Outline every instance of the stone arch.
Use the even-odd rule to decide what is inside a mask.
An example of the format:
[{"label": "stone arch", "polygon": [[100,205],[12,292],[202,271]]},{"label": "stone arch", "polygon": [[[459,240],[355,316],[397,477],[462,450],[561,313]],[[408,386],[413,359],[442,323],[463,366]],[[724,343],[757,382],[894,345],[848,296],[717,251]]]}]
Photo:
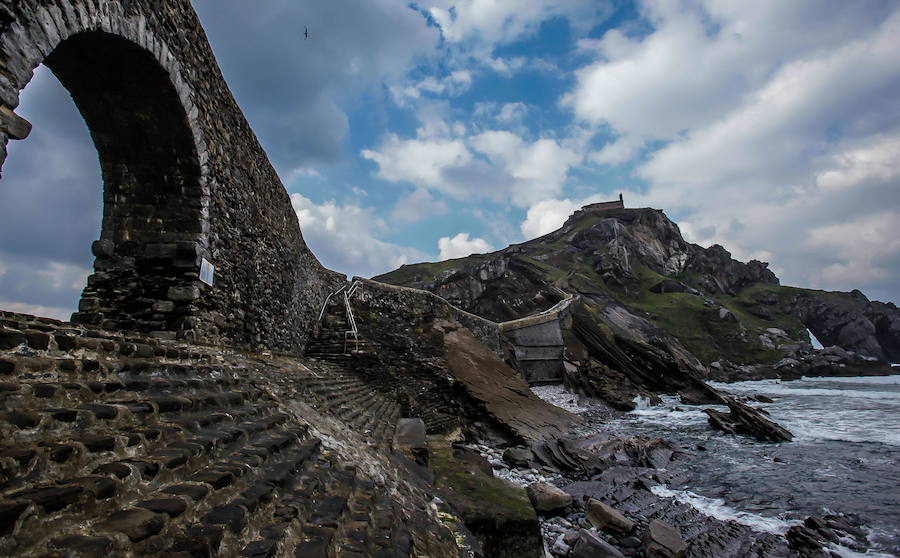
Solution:
[{"label": "stone arch", "polygon": [[[224,80],[201,24],[189,0],[0,0],[0,164],[5,158],[7,139],[21,137],[29,126],[14,114],[20,92],[39,64],[46,62],[73,92],[98,145],[105,188],[120,195],[106,203],[103,238],[94,246],[98,264],[73,320],[110,328],[157,332],[213,344],[223,343],[256,349],[296,353],[303,350],[326,296],[345,283],[347,277],[324,268],[306,246],[289,195]],[[137,109],[112,120],[102,111],[113,103],[98,100],[109,93],[95,84],[104,78],[123,88],[115,105]],[[201,257],[215,264],[215,285],[210,288],[199,282],[198,269]],[[124,86],[113,77],[129,74],[141,85]],[[161,94],[148,100],[144,86]],[[122,132],[128,140],[119,145],[115,139]],[[140,156],[122,146],[137,146]],[[154,159],[158,167],[141,164]]]},{"label": "stone arch", "polygon": [[38,64],[44,63],[66,88],[87,123],[99,156],[103,182],[103,215],[101,237],[92,247],[96,260],[73,321],[115,328],[183,334],[196,324],[202,286],[197,277],[201,258],[208,254],[209,203],[203,135],[192,120],[196,113],[191,94],[169,49],[148,31],[142,14],[126,15],[123,5],[106,4],[97,12],[87,12],[76,3],[69,17],[62,17],[67,4],[41,8],[23,24],[17,21],[4,34],[4,40],[19,39],[18,67],[10,68],[17,83],[3,89],[3,101],[8,111],[17,105],[19,91],[26,85]]}]

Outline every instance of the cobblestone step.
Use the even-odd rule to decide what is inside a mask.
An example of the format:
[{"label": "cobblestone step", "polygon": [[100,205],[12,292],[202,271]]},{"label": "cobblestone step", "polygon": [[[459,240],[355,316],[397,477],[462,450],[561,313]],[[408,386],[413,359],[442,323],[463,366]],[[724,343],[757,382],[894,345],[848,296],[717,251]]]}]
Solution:
[{"label": "cobblestone step", "polygon": [[161,556],[176,558],[224,556],[342,556],[409,556],[412,544],[400,507],[394,504],[397,487],[382,487],[323,447],[281,400],[291,397],[310,401],[319,412],[333,414],[372,445],[388,445],[401,408],[373,379],[356,373],[352,367],[358,356],[321,351],[315,365],[274,368],[275,374],[266,374],[257,357],[229,358],[228,353],[123,333],[96,332],[70,325],[16,317],[0,312],[0,477],[0,556],[64,557]]}]

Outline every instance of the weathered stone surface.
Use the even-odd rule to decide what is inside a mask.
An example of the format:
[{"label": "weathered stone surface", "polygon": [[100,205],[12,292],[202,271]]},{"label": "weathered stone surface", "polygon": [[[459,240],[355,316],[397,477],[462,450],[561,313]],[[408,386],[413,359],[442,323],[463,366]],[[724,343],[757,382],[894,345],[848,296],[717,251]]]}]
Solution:
[{"label": "weathered stone surface", "polygon": [[159,301],[152,304],[152,309],[154,312],[165,313],[171,313],[176,309],[176,305],[171,301]]},{"label": "weathered stone surface", "polygon": [[571,551],[570,558],[624,558],[623,554],[613,546],[589,531],[582,529]]},{"label": "weathered stone surface", "polygon": [[29,121],[14,113],[8,106],[0,105],[0,128],[10,139],[22,140],[28,137],[32,129],[32,125]]},{"label": "weathered stone surface", "polygon": [[649,524],[644,533],[643,540],[645,552],[648,558],[682,558],[687,550],[687,546],[680,534],[672,527],[666,523],[658,520],[653,520]]},{"label": "weathered stone surface", "polygon": [[527,557],[542,558],[543,553],[538,519],[525,491],[505,481],[491,477],[484,469],[487,465],[481,457],[470,451],[444,444],[430,444],[431,466],[436,474],[435,484],[439,494],[455,508],[466,525],[479,540],[486,556],[505,558]]},{"label": "weathered stone surface", "polygon": [[165,525],[165,518],[161,515],[145,509],[130,509],[114,513],[109,519],[100,524],[101,528],[108,531],[125,533],[132,542],[139,542],[149,537],[159,533]]},{"label": "weathered stone surface", "polygon": [[26,342],[25,336],[22,332],[15,330],[10,330],[0,327],[0,349],[12,349]]},{"label": "weathered stone surface", "polygon": [[79,558],[96,558],[107,557],[113,548],[113,543],[110,538],[80,535],[68,535],[51,539],[49,546],[64,552],[66,556],[76,556]]},{"label": "weathered stone surface", "polygon": [[12,534],[17,521],[26,510],[29,504],[22,502],[5,502],[0,504],[0,536],[7,536]]},{"label": "weathered stone surface", "polygon": [[723,307],[719,309],[719,319],[723,321],[736,323],[739,321],[733,312]]},{"label": "weathered stone surface", "polygon": [[171,517],[177,517],[186,510],[187,506],[184,500],[176,498],[159,498],[140,502],[137,505],[142,508],[144,508],[156,513],[164,513]]},{"label": "weathered stone surface", "polygon": [[525,440],[538,440],[562,433],[580,419],[556,407],[545,403],[531,393],[526,382],[485,346],[477,341],[469,330],[447,323],[437,325],[436,329],[444,334],[444,347],[449,368],[454,377],[465,386],[473,397],[483,402],[488,413],[515,431]]},{"label": "weathered stone surface", "polygon": [[526,493],[534,508],[538,513],[545,514],[561,513],[571,506],[573,501],[573,497],[559,488],[548,483],[540,482],[536,482],[527,486]]},{"label": "weathered stone surface", "polygon": [[778,442],[791,441],[794,437],[789,431],[762,416],[760,412],[731,398],[725,398],[731,412],[726,414],[713,409],[703,409],[709,418],[709,422],[712,427],[729,433],[753,436],[760,441]]},{"label": "weathered stone surface", "polygon": [[[134,333],[94,329],[0,311],[0,323],[13,324],[23,332],[40,331],[63,341],[66,351],[55,347],[39,358],[17,346],[0,353],[12,365],[0,384],[4,407],[0,419],[0,505],[0,555],[25,557],[163,555],[237,556],[275,548],[290,554],[307,543],[323,550],[341,548],[349,556],[427,555],[442,558],[460,555],[454,538],[430,511],[434,476],[417,474],[425,469],[390,453],[389,447],[401,406],[380,387],[383,379],[291,357],[250,354],[238,350],[154,339]],[[298,533],[311,534],[310,524],[330,532],[329,540],[298,541]],[[414,392],[424,387],[417,377],[404,378]],[[311,433],[311,426],[321,431],[329,447]],[[415,430],[420,444],[425,434],[421,422]],[[521,490],[517,497],[530,509]]]},{"label": "weathered stone surface", "polygon": [[188,302],[196,300],[200,298],[200,289],[196,286],[186,286],[184,287],[169,287],[167,294],[167,298],[172,301],[177,302]]},{"label": "weathered stone surface", "polygon": [[393,440],[393,446],[395,450],[423,466],[427,465],[428,457],[428,453],[425,422],[420,418],[407,418],[398,420]]},{"label": "weathered stone surface", "polygon": [[614,534],[625,535],[631,532],[635,528],[635,523],[623,515],[614,508],[596,499],[589,498],[586,503],[586,516],[591,523],[598,529],[609,532]]},{"label": "weathered stone surface", "polygon": [[526,468],[530,467],[531,462],[535,459],[534,453],[530,449],[523,447],[511,447],[504,450],[502,457],[507,464],[512,467]]}]

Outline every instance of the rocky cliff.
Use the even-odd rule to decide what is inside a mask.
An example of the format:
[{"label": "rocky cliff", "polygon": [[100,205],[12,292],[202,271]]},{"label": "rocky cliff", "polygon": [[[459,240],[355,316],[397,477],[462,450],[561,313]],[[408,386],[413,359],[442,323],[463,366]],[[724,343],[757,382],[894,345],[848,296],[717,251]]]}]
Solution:
[{"label": "rocky cliff", "polygon": [[[672,366],[664,381],[632,377],[621,397],[675,382],[681,390],[695,383],[688,378],[737,379],[768,377],[796,377],[808,373],[840,375],[886,373],[885,362],[900,360],[900,312],[894,305],[868,301],[859,291],[840,293],[783,286],[764,261],[737,262],[723,246],[705,248],[685,241],[677,225],[658,209],[577,210],[556,232],[496,252],[436,263],[406,265],[375,280],[432,291],[463,309],[498,322],[518,318],[551,306],[567,293],[577,296],[574,320],[567,321],[567,359],[584,369],[603,365],[628,376],[624,362],[612,348],[666,356]],[[826,353],[812,349],[808,329],[826,346],[836,346]],[[613,344],[601,350],[597,339],[613,339]],[[593,326],[601,335],[586,333]]]}]

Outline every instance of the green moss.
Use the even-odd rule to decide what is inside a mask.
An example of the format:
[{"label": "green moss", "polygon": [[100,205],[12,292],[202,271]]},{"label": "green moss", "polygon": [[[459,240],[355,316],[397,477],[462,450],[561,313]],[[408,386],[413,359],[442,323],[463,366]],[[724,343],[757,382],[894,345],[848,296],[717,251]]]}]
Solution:
[{"label": "green moss", "polygon": [[[796,330],[797,321],[788,316],[779,316],[778,320],[770,322],[749,314],[741,302],[730,297],[720,297],[718,303],[733,312],[741,324],[719,319],[719,305],[708,305],[703,297],[688,293],[653,293],[648,289],[663,279],[661,275],[643,266],[634,266],[632,271],[641,289],[632,289],[623,301],[631,308],[647,313],[658,327],[677,339],[702,362],[707,363],[723,358],[742,363],[773,363],[783,357],[781,351],[764,349],[757,339],[766,327],[780,327],[788,331]],[[747,298],[755,294],[748,293]],[[746,330],[742,330],[741,323]]]},{"label": "green moss", "polygon": [[507,519],[535,519],[536,514],[523,489],[497,478],[491,477],[479,470],[475,464],[454,456],[452,447],[447,444],[429,444],[429,466],[435,473],[437,487],[451,490],[454,495],[454,505],[459,508],[468,521],[472,516],[499,517]]},{"label": "green moss", "polygon": [[566,271],[550,264],[527,256],[516,256],[514,259],[524,265],[532,268],[540,275],[544,278],[546,282],[551,283],[560,280],[566,275]]}]

